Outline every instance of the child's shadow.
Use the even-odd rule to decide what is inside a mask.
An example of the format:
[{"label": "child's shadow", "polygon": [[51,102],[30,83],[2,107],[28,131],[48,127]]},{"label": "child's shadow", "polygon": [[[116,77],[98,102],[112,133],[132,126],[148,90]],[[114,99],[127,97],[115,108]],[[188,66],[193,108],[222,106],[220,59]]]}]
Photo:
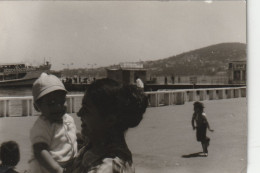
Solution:
[{"label": "child's shadow", "polygon": [[187,158],[198,157],[205,157],[205,155],[203,155],[203,152],[196,152],[198,153],[194,153],[186,155],[182,155],[183,158]]}]

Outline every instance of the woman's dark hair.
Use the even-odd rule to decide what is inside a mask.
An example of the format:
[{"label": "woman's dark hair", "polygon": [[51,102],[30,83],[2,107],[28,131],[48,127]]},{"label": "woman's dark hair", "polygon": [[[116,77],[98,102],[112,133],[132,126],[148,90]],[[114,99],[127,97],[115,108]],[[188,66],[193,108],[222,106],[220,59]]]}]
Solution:
[{"label": "woman's dark hair", "polygon": [[87,90],[84,98],[89,97],[93,103],[97,108],[102,116],[108,116],[112,115],[117,116],[116,128],[123,131],[127,130],[128,128],[135,127],[139,124],[143,117],[144,112],[145,112],[148,105],[148,99],[144,92],[138,88],[134,85],[121,85],[117,82],[111,79],[106,78],[97,80],[90,85]]},{"label": "woman's dark hair", "polygon": [[14,141],[9,141],[2,143],[2,144],[0,148],[0,158],[2,162],[2,165],[11,166],[16,166],[20,160],[20,156],[19,145]]}]

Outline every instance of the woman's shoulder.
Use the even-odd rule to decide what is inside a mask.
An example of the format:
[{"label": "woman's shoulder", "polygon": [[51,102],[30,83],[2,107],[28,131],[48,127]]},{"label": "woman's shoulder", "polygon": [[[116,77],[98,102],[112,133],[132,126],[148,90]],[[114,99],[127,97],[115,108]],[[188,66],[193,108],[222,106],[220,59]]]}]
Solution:
[{"label": "woman's shoulder", "polygon": [[131,163],[127,162],[123,160],[118,157],[114,157],[116,158],[105,158],[103,159],[101,164],[99,165],[98,165],[91,170],[90,173],[112,173],[116,172],[121,173],[135,173],[134,168]]},{"label": "woman's shoulder", "polygon": [[[107,147],[107,152],[105,155],[104,152],[100,153],[93,153],[89,148],[89,146],[84,146],[79,152],[76,159],[75,158],[74,165],[75,169],[84,170],[89,170],[86,172],[91,173],[112,173],[116,172],[121,173],[134,173],[134,170],[132,166],[132,161],[131,156],[129,159],[129,154],[131,155],[127,149],[122,149],[119,147],[116,149],[112,148],[114,147],[108,148]],[[73,171],[76,172],[81,172],[79,171]]]}]

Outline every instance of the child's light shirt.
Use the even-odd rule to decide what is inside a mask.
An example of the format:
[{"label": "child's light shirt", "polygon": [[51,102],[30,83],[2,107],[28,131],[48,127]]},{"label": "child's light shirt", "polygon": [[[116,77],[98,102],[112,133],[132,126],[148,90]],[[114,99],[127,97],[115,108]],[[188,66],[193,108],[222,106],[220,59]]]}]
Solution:
[{"label": "child's light shirt", "polygon": [[49,151],[53,159],[59,163],[65,162],[70,160],[70,159],[74,158],[77,153],[77,147],[76,126],[73,119],[70,115],[66,114],[63,117],[63,123],[52,123],[45,118],[46,117],[41,116],[37,119],[30,132],[30,139],[32,144],[43,142],[49,145]]}]

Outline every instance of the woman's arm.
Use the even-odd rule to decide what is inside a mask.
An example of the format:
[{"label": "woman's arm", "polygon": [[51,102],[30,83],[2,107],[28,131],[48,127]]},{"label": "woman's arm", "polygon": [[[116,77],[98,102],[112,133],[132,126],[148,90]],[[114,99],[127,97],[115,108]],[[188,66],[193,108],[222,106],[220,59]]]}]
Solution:
[{"label": "woman's arm", "polygon": [[62,167],[52,158],[48,150],[49,150],[49,146],[45,143],[37,143],[33,145],[34,154],[36,159],[38,160],[39,164],[45,168],[51,173],[62,173],[63,171]]}]

